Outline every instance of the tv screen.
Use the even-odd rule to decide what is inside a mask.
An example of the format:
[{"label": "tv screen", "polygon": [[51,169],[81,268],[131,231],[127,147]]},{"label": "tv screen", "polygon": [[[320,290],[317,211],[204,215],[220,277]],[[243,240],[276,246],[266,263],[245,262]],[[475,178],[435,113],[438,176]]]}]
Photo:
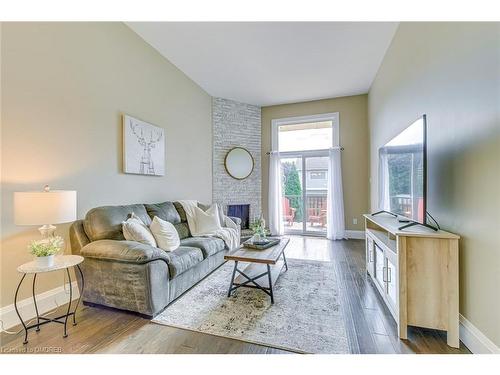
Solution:
[{"label": "tv screen", "polygon": [[379,171],[380,195],[379,199],[380,209],[402,216],[419,223],[425,224],[426,217],[426,120],[425,114],[379,149]]}]

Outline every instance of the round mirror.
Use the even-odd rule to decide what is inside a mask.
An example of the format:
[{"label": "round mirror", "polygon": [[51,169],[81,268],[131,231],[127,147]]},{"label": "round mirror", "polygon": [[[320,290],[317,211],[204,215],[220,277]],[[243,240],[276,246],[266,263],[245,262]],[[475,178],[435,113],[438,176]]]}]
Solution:
[{"label": "round mirror", "polygon": [[240,147],[235,147],[229,151],[226,155],[224,163],[227,173],[233,178],[241,180],[246,178],[252,173],[254,166],[254,160],[249,151],[244,148]]}]

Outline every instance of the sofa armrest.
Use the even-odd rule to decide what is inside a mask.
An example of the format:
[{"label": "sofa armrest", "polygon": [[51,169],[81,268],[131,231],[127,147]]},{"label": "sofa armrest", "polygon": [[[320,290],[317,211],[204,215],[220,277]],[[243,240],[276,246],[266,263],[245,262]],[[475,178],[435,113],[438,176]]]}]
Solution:
[{"label": "sofa armrest", "polygon": [[88,258],[133,263],[140,264],[147,263],[154,260],[161,260],[168,264],[168,255],[161,249],[133,241],[103,240],[98,240],[85,245],[81,250],[81,255]]},{"label": "sofa armrest", "polygon": [[90,241],[87,236],[84,230],[83,224],[83,220],[78,220],[73,222],[69,229],[69,233],[72,253],[76,255],[79,255],[82,248],[91,242]]},{"label": "sofa armrest", "polygon": [[228,216],[235,224],[240,225],[241,225],[241,218],[237,217]]}]

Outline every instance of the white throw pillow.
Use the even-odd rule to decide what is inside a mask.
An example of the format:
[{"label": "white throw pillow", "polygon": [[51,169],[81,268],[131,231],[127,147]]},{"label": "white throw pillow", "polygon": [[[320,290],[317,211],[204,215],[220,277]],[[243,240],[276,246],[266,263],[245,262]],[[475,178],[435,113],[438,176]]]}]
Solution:
[{"label": "white throw pillow", "polygon": [[138,216],[132,213],[130,218],[126,221],[122,222],[122,228],[123,234],[126,240],[139,242],[151,246],[156,247],[156,241],[153,235],[149,229]]},{"label": "white throw pillow", "polygon": [[196,232],[200,234],[206,234],[213,233],[216,231],[221,229],[221,227],[217,205],[213,205],[205,211],[195,206],[196,222]]},{"label": "white throw pillow", "polygon": [[167,221],[161,219],[155,216],[151,222],[150,229],[154,237],[159,248],[165,251],[172,251],[176,249],[180,246],[180,239],[178,233],[173,224]]}]

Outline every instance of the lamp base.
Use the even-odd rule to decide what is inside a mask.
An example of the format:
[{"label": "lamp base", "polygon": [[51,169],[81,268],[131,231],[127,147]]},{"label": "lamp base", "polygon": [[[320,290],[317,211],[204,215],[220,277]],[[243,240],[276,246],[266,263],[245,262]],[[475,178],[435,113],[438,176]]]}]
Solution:
[{"label": "lamp base", "polygon": [[46,238],[53,237],[56,229],[56,226],[50,224],[46,224],[42,226],[38,228],[38,229],[42,236],[42,238]]}]

